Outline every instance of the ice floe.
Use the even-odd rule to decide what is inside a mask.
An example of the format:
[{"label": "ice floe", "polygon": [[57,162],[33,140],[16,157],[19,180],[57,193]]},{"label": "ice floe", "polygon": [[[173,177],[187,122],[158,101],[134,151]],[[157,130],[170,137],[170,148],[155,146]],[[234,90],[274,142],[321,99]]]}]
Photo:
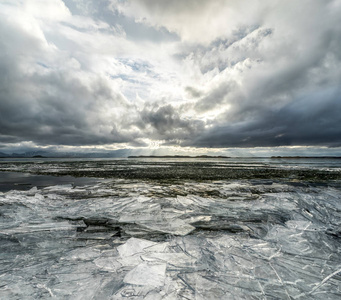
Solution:
[{"label": "ice floe", "polygon": [[70,185],[62,185],[24,191],[12,191],[0,194],[0,299],[7,299],[164,299],[339,299],[341,295],[341,190],[337,187],[322,187],[306,184],[299,186],[282,183],[270,184],[266,182],[236,181],[188,182],[170,184],[157,182],[113,180],[75,188]]}]

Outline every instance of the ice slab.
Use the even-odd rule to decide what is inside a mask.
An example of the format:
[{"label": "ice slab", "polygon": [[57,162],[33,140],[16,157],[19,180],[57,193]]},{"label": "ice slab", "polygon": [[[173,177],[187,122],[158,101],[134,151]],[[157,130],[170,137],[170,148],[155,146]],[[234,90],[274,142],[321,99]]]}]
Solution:
[{"label": "ice slab", "polygon": [[143,253],[145,249],[152,246],[157,245],[157,243],[155,242],[150,241],[136,238],[130,238],[126,243],[118,247],[117,248],[118,251],[121,257],[125,257],[130,256],[141,253]]},{"label": "ice slab", "polygon": [[166,269],[167,264],[153,264],[143,263],[136,266],[132,271],[128,272],[124,279],[125,283],[137,285],[144,285],[156,287],[159,287],[164,285]]},{"label": "ice slab", "polygon": [[341,190],[337,187],[303,185],[293,186],[282,183],[270,184],[243,181],[189,182],[170,184],[140,181],[133,182],[120,180],[77,188],[62,186],[26,191],[13,191],[0,194],[0,299],[69,299],[196,299],[337,299],[341,298],[340,279],[340,266]]},{"label": "ice slab", "polygon": [[169,220],[165,219],[161,221],[160,220],[153,222],[152,221],[142,224],[147,228],[157,232],[161,232],[168,233],[176,235],[184,236],[195,230],[195,227],[187,223],[183,220],[179,219],[171,219]]}]

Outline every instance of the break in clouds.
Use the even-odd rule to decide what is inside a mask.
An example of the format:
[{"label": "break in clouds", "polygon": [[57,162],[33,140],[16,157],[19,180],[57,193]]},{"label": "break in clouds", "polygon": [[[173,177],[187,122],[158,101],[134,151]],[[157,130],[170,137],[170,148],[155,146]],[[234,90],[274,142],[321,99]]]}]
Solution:
[{"label": "break in clouds", "polygon": [[208,147],[217,148],[238,147],[311,146],[341,147],[341,2],[336,0],[290,1],[175,0],[171,1],[146,0],[136,1],[103,0],[99,1],[65,0],[14,0],[0,2],[0,147],[4,149],[27,142],[37,146],[86,146],[145,147],[154,142],[168,146]]}]

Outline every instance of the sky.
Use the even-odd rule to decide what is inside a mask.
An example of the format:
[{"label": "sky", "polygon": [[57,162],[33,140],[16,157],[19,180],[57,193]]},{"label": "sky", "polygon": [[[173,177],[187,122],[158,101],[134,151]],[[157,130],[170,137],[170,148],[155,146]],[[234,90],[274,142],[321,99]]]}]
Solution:
[{"label": "sky", "polygon": [[213,154],[239,156],[250,155],[341,155],[341,0],[253,0],[166,0],[0,0],[0,153],[32,151],[42,149],[49,151],[93,151],[126,150],[134,154]]}]

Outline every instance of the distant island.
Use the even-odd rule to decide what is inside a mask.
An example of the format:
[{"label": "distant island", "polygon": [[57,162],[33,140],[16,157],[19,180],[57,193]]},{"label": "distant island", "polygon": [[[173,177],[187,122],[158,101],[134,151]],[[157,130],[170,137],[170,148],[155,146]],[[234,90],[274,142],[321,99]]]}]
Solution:
[{"label": "distant island", "polygon": [[261,157],[249,156],[234,157],[219,155],[215,156],[211,155],[199,155],[195,156],[187,155],[137,155],[127,156],[124,151],[117,150],[112,152],[93,152],[89,153],[75,152],[58,152],[38,151],[34,151],[22,153],[13,153],[9,154],[0,152],[0,159],[5,158],[9,159],[13,158],[34,159],[46,159],[55,158],[59,159],[86,158],[101,158],[103,159],[120,158],[124,159],[129,158],[171,158],[185,158],[193,159],[197,158],[208,159],[225,159],[229,158],[242,159],[304,159],[341,159],[341,156],[265,156]]},{"label": "distant island", "polygon": [[181,155],[161,155],[163,156],[155,155],[147,155],[149,156],[144,155],[141,155],[137,156],[128,156],[128,158],[243,158],[247,159],[258,158],[282,159],[341,159],[341,156],[281,156],[261,157],[238,157],[220,156],[200,155],[199,156]]},{"label": "distant island", "polygon": [[139,156],[128,156],[128,158],[231,158],[228,156],[215,156],[203,155],[197,156],[179,155],[173,155],[155,156],[154,155],[148,156],[141,155]]},{"label": "distant island", "polygon": [[341,159],[341,156],[271,156],[271,159]]}]

